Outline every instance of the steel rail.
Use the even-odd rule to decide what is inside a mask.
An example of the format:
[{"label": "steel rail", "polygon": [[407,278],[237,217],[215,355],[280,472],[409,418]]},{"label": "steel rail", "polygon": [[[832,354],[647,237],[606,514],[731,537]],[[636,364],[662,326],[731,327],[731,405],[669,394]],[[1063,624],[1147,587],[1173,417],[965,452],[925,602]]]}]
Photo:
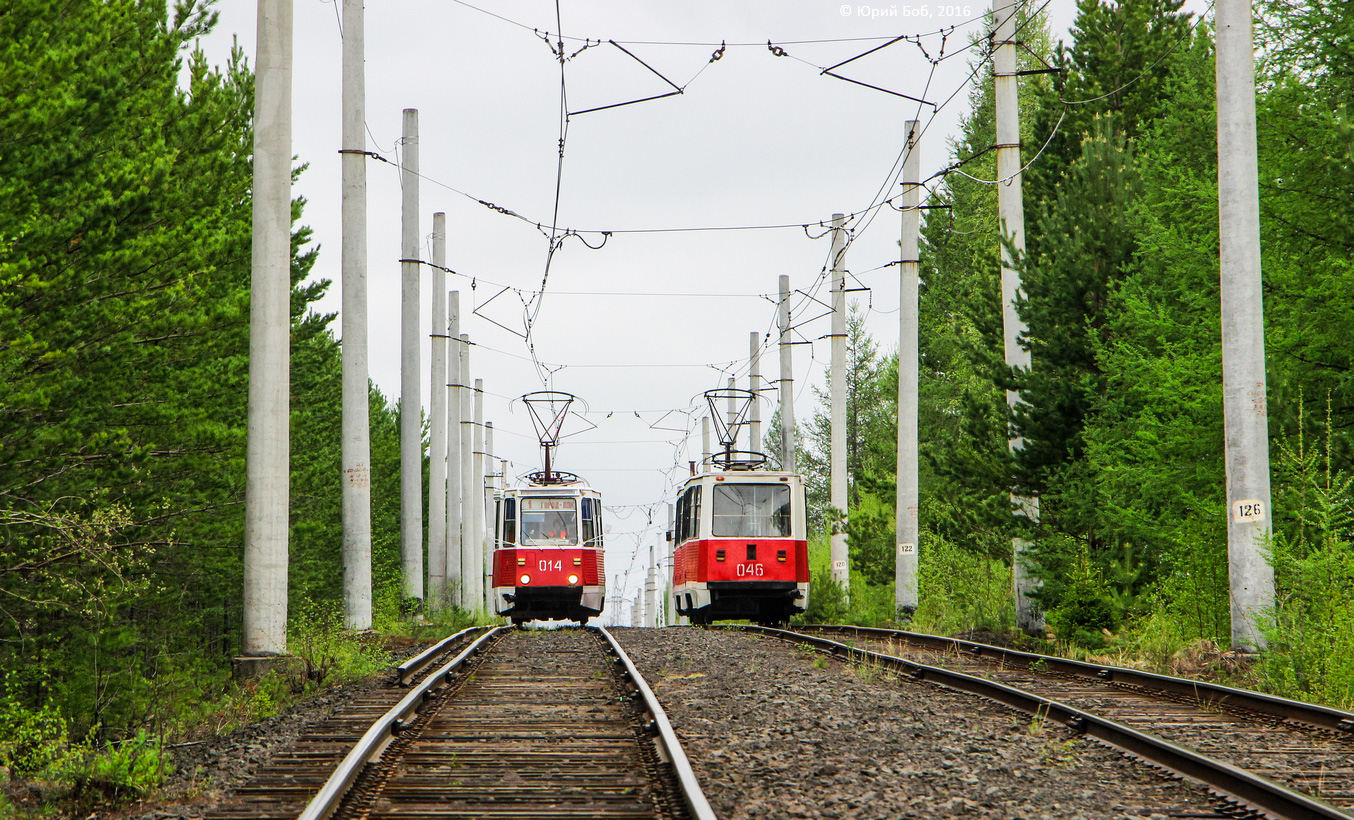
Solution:
[{"label": "steel rail", "polygon": [[410,679],[417,675],[426,665],[460,639],[478,630],[488,628],[481,626],[474,626],[463,630],[444,639],[418,655],[406,660],[394,668],[397,677],[398,685],[403,686],[408,685]]},{"label": "steel rail", "polygon": [[1199,781],[1225,797],[1269,813],[1284,820],[1350,820],[1350,814],[1263,777],[1088,712],[990,680],[862,649],[805,633],[747,625],[735,625],[728,628],[769,635],[796,643],[807,643],[832,654],[905,672],[914,678],[993,700],[1045,720],[1057,720],[1075,731],[1095,738],[1176,773]]},{"label": "steel rail", "polygon": [[656,732],[660,748],[671,764],[680,786],[683,798],[695,820],[717,820],[717,816],[707,801],[699,782],[663,708],[633,662],[615,639],[604,627],[596,626],[596,630],[607,640],[613,653],[624,668],[624,676],[636,689],[643,701],[643,706],[651,720],[650,724]]},{"label": "steel rail", "polygon": [[842,625],[805,625],[798,630],[843,632],[872,639],[893,639],[928,648],[945,649],[959,648],[972,655],[998,660],[1013,666],[1035,667],[1035,671],[1049,671],[1135,686],[1194,699],[1201,703],[1214,706],[1229,705],[1272,716],[1344,732],[1354,732],[1354,713],[1218,684],[1179,678],[1126,668],[1042,655],[959,639],[898,630]]},{"label": "steel rail", "polygon": [[428,693],[484,647],[493,637],[507,631],[507,627],[493,627],[450,661],[409,692],[400,702],[374,723],[348,753],[320,790],[301,813],[296,820],[326,820],[336,810],[365,765],[379,753],[423,703]]}]

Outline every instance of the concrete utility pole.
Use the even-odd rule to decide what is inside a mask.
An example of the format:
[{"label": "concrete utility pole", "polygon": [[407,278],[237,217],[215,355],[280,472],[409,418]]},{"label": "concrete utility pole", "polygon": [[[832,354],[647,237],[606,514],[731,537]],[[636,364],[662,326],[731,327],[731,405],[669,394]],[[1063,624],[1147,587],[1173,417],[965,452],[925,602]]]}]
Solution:
[{"label": "concrete utility pole", "polygon": [[780,362],[779,405],[781,428],[781,458],[782,470],[793,473],[797,471],[797,461],[794,412],[793,405],[793,379],[789,275],[780,275],[778,280],[779,284],[779,307],[778,311],[780,336],[779,343]]},{"label": "concrete utility pole", "polygon": [[849,557],[847,535],[843,530],[848,506],[846,407],[847,401],[846,366],[847,329],[844,257],[846,242],[843,214],[834,214],[832,218],[831,277],[832,298],[830,388],[830,504],[842,517],[842,521],[833,523],[830,550],[833,577],[845,591],[849,591]]},{"label": "concrete utility pole", "polygon": [[474,439],[474,392],[471,378],[471,355],[468,335],[463,333],[460,337],[461,369],[461,409],[460,442],[462,533],[462,599],[464,608],[470,612],[480,611],[482,596],[482,575],[479,568],[474,525],[475,514]]},{"label": "concrete utility pole", "polygon": [[906,121],[907,143],[902,176],[903,196],[900,278],[900,326],[898,378],[895,609],[910,614],[918,606],[919,484],[918,400],[919,380],[919,257],[920,151],[918,140],[918,121]]},{"label": "concrete utility pole", "polygon": [[622,574],[615,574],[611,594],[611,611],[613,616],[612,625],[619,626],[623,624],[622,606],[624,601],[623,597]]},{"label": "concrete utility pole", "polygon": [[448,302],[448,334],[450,345],[448,361],[447,479],[446,501],[447,517],[446,562],[447,604],[454,606],[463,606],[462,529],[461,440],[461,370],[462,348],[460,337],[459,291],[451,291]]},{"label": "concrete utility pole", "polygon": [[368,630],[372,626],[369,394],[365,143],[364,0],[343,1],[341,209],[342,372],[341,433],[344,600],[345,626],[352,630]]},{"label": "concrete utility pole", "polygon": [[760,340],[758,332],[752,331],[749,335],[749,363],[750,367],[749,378],[749,389],[752,394],[752,402],[749,412],[749,444],[748,449],[753,452],[761,452],[762,442],[760,411],[760,390],[761,386],[760,367]]},{"label": "concrete utility pole", "polygon": [[1265,555],[1266,541],[1272,531],[1272,521],[1267,422],[1267,388],[1263,310],[1251,6],[1248,0],[1218,0],[1215,13],[1217,120],[1219,160],[1220,258],[1225,437],[1228,515],[1228,548],[1231,609],[1231,636],[1234,650],[1255,652],[1267,645],[1258,621],[1274,604],[1274,572]]},{"label": "concrete utility pole", "polygon": [[243,654],[249,658],[286,655],[289,524],[289,408],[291,152],[292,0],[259,0],[257,18],[250,341],[250,375],[248,392],[243,612]]},{"label": "concrete utility pole", "polygon": [[[999,224],[1004,235],[1009,237],[1017,252],[1023,253],[1025,246],[1021,173],[1018,86],[1015,28],[1015,4],[1009,0],[993,0],[993,13],[996,21],[994,65],[998,179]],[[1005,362],[1008,366],[1028,370],[1031,366],[1031,354],[1019,344],[1019,337],[1027,330],[1016,309],[1016,301],[1021,293],[1021,282],[1008,249],[1003,243],[1001,254],[1001,268]],[[1018,626],[1030,635],[1042,632],[1045,618],[1029,594],[1039,586],[1037,580],[1029,576],[1023,556],[1032,543],[1025,538],[1013,538],[1014,589]],[[1021,516],[1033,524],[1039,522],[1038,498],[1012,496],[1012,501]],[[1016,391],[1007,391],[1007,404],[1012,412],[1023,401]],[[1009,435],[1009,448],[1013,452],[1023,449],[1023,440],[1012,431]]]},{"label": "concrete utility pole", "polygon": [[445,213],[437,212],[433,216],[432,253],[433,268],[432,275],[430,407],[428,523],[429,604],[437,609],[444,606],[446,597],[447,541],[446,447],[447,431],[447,350],[445,278],[446,254]]},{"label": "concrete utility pole", "polygon": [[482,558],[482,568],[486,610],[491,616],[497,612],[493,598],[492,577],[493,533],[495,528],[493,498],[495,483],[493,472],[493,422],[484,422],[484,451],[482,464],[483,474],[483,484],[481,494],[483,515]]},{"label": "concrete utility pole", "polygon": [[420,292],[419,271],[419,175],[418,111],[406,108],[403,113],[401,255],[402,286],[401,347],[401,535],[405,604],[416,610],[421,606],[423,594],[422,455],[419,322],[418,313]]},{"label": "concrete utility pole", "polygon": [[468,502],[473,516],[467,539],[472,544],[470,566],[475,578],[472,602],[476,610],[488,611],[485,606],[486,594],[484,582],[484,448],[483,379],[475,379],[473,383],[472,472]]}]

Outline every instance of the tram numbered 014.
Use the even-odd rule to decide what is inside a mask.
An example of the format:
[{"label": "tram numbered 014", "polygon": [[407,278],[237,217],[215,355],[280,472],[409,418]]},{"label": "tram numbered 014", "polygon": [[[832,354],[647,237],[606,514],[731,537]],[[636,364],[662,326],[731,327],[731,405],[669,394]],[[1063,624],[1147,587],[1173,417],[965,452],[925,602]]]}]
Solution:
[{"label": "tram numbered 014", "polygon": [[573,620],[584,624],[601,613],[606,595],[601,494],[573,475],[556,471],[548,474],[549,483],[530,482],[523,487],[505,489],[496,494],[492,583],[496,613],[519,626],[530,620]]},{"label": "tram numbered 014", "polygon": [[698,624],[709,624],[716,620],[746,619],[765,625],[782,625],[808,606],[809,578],[803,482],[798,474],[755,469],[715,470],[694,475],[685,482],[677,500],[673,531],[668,534],[674,549],[672,586],[676,611]]}]

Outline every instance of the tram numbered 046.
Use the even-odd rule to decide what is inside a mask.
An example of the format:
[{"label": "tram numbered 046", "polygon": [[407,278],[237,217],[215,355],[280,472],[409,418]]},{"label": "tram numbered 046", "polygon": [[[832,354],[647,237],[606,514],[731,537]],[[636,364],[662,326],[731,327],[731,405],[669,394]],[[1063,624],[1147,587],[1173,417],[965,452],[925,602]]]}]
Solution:
[{"label": "tram numbered 046", "polygon": [[672,588],[677,612],[699,625],[725,619],[746,619],[765,625],[781,625],[808,606],[809,578],[803,482],[798,474],[753,469],[702,472],[687,479],[677,499],[672,539],[674,552]]},{"label": "tram numbered 046", "polygon": [[531,620],[574,620],[584,624],[601,613],[606,595],[601,495],[581,480],[569,473],[548,473],[549,483],[529,483],[523,487],[505,489],[496,494],[492,583],[496,614],[507,617],[517,626]]}]

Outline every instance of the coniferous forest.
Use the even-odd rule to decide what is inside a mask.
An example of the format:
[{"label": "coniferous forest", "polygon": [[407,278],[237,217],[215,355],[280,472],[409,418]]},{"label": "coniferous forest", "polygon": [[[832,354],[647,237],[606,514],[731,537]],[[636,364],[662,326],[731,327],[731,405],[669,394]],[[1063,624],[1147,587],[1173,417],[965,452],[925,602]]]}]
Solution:
[{"label": "coniferous forest", "polygon": [[[291,690],[232,687],[229,660],[239,647],[249,303],[252,76],[243,54],[214,68],[191,46],[214,22],[209,5],[151,0],[17,0],[0,11],[0,688],[0,771],[17,778],[56,767],[96,765],[72,749],[140,748],[253,719],[325,677],[321,658]],[[991,71],[974,89],[937,196],[947,207],[924,211],[921,272],[921,604],[911,623],[921,631],[1012,634],[1011,538],[1030,537],[1050,646],[1167,669],[1180,658],[1229,648],[1221,364],[1214,69],[1210,20],[1182,13],[1180,0],[1079,0],[1071,39],[1058,43],[1040,18],[1022,20],[1025,68],[1059,70],[1024,77],[1021,98],[1025,172],[1026,254],[1019,260],[1032,369],[1013,372],[1003,364]],[[1354,706],[1354,89],[1354,4],[1329,0],[1256,0],[1257,108],[1277,605],[1266,625],[1269,648],[1246,671],[1245,685],[1347,708]],[[328,284],[306,280],[315,257],[300,200],[293,207],[291,609],[297,644],[327,640],[341,596],[339,466],[340,352],[330,319],[310,308]],[[850,322],[851,597],[818,592],[810,620],[897,621],[892,610],[896,353],[870,338],[858,316]],[[373,548],[379,624],[398,616],[398,407],[372,388]],[[818,530],[826,529],[826,401],[800,434]],[[1010,501],[1012,490],[1041,499],[1038,528],[1018,532]],[[1020,390],[1028,404],[1009,420],[1005,391]],[[1007,453],[1008,421],[1026,442],[1016,458]],[[829,576],[821,548],[815,581]]]}]

